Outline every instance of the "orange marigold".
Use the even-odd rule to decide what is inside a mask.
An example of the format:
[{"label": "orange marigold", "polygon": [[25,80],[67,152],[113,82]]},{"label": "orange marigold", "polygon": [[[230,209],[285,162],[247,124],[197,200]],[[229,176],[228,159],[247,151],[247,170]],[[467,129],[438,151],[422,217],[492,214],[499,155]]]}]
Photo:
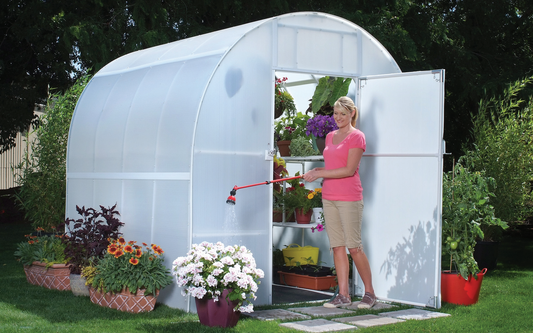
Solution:
[{"label": "orange marigold", "polygon": [[129,262],[133,265],[137,265],[139,262],[139,260],[135,258],[130,258]]},{"label": "orange marigold", "polygon": [[132,246],[131,245],[127,245],[124,247],[124,251],[128,253],[133,253],[133,251],[134,251]]},{"label": "orange marigold", "polygon": [[162,255],[164,252],[158,245],[155,249],[154,247],[154,252],[158,254],[158,255]]},{"label": "orange marigold", "polygon": [[116,251],[114,255],[116,257],[114,258],[118,258],[121,257],[124,253],[123,251],[119,249],[119,250]]},{"label": "orange marigold", "polygon": [[124,238],[122,237],[121,236],[118,240],[119,244],[124,245],[126,244],[126,242]]},{"label": "orange marigold", "polygon": [[135,253],[134,255],[138,258],[140,258],[142,255],[142,251],[141,249],[137,249],[136,248]]}]

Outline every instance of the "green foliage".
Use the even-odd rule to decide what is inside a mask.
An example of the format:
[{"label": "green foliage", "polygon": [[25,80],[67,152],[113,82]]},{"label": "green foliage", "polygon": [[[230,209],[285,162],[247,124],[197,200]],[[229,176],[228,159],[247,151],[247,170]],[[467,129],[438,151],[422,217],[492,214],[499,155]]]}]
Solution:
[{"label": "green foliage", "polygon": [[303,137],[307,138],[305,131],[306,131],[307,120],[311,117],[307,115],[299,112],[294,116],[284,115],[275,121],[275,141],[292,140],[298,137]]},{"label": "green foliage", "polygon": [[319,79],[319,83],[315,89],[310,107],[313,114],[319,114],[328,115],[333,113],[333,106],[339,97],[347,95],[349,86],[351,82],[351,78],[333,77],[326,76]]},{"label": "green foliage", "polygon": [[520,92],[532,83],[533,76],[511,84],[501,97],[480,101],[479,112],[472,116],[474,125],[473,132],[475,143],[473,150],[466,152],[465,164],[473,170],[485,170],[487,176],[494,178],[497,186],[494,192],[496,196],[493,202],[497,216],[507,221],[517,221],[529,217],[533,212],[533,194],[532,190],[533,172],[533,96],[530,96],[527,102],[519,97]]},{"label": "green foliage", "polygon": [[15,196],[24,211],[27,219],[32,222],[34,227],[42,227],[47,231],[63,222],[65,211],[66,181],[66,153],[68,136],[71,118],[77,101],[90,78],[86,76],[81,79],[64,94],[55,94],[50,96],[45,113],[41,120],[41,124],[36,130],[36,139],[31,144],[31,152],[26,157],[26,161],[17,166],[18,173],[17,184],[21,186],[20,190]]},{"label": "green foliage", "polygon": [[314,150],[312,145],[311,140],[309,137],[304,137],[300,136],[291,140],[290,146],[289,146],[291,154],[291,156],[307,156],[318,155],[318,151]]},{"label": "green foliage", "polygon": [[122,238],[117,241],[113,239],[103,259],[99,260],[96,266],[96,272],[93,279],[92,286],[102,292],[111,292],[116,293],[121,292],[124,288],[128,288],[130,292],[135,293],[137,289],[146,289],[145,294],[155,294],[156,290],[160,290],[173,282],[169,269],[165,267],[162,249],[154,244],[150,247],[143,243],[144,247],[135,245],[133,241],[126,243]]},{"label": "green foliage", "polygon": [[483,172],[473,172],[464,167],[461,159],[455,166],[453,171],[444,174],[443,181],[442,233],[442,254],[450,256],[450,270],[453,270],[452,261],[463,278],[467,279],[471,275],[475,275],[479,269],[474,257],[474,249],[477,239],[484,236],[481,226],[495,225],[506,228],[506,224],[494,216],[494,209],[491,203],[495,196],[493,192],[496,184],[493,178],[485,176]]},{"label": "green foliage", "polygon": [[[304,183],[300,182],[300,179],[294,179],[286,181],[290,186],[286,188],[286,191],[278,198],[287,211],[291,212],[298,208],[303,208],[304,214],[313,208],[312,200],[308,200],[308,195],[311,191],[306,188],[305,187]],[[296,176],[300,175],[298,171],[295,175]]]},{"label": "green foliage", "polygon": [[46,263],[48,268],[49,267],[54,264],[66,264],[68,261],[64,253],[64,246],[61,240],[62,237],[58,235],[40,235],[41,228],[38,231],[38,235],[24,235],[28,239],[18,244],[17,249],[14,255],[23,265],[28,266],[32,264],[35,261]]}]

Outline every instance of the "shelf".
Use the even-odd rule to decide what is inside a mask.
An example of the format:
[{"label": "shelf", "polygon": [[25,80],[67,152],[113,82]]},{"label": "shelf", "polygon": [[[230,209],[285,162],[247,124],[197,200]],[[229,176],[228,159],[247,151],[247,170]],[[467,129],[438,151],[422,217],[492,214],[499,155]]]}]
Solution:
[{"label": "shelf", "polygon": [[284,161],[289,162],[305,162],[322,161],[324,160],[322,155],[317,155],[315,156],[304,156],[300,157],[284,156],[281,157]]},{"label": "shelf", "polygon": [[303,229],[310,229],[313,227],[315,227],[316,229],[317,224],[316,222],[312,222],[309,224],[299,224],[295,222],[272,222],[273,226],[280,227],[298,228]]}]

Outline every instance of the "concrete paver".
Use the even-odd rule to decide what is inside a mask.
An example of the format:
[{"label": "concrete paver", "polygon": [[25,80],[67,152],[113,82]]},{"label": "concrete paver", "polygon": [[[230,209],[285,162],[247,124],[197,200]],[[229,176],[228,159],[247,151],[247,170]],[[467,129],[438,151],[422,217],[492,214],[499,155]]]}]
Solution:
[{"label": "concrete paver", "polygon": [[[374,306],[370,309],[373,310],[380,310],[392,308],[396,307],[397,306],[385,303],[380,302],[376,302]],[[341,308],[343,308],[356,311],[358,306],[360,302],[361,301],[355,301],[357,302],[352,302],[352,304],[348,306],[344,306]]]},{"label": "concrete paver", "polygon": [[380,313],[378,314],[381,316],[407,320],[409,319],[422,320],[450,316],[450,314],[443,313],[430,311],[426,310],[413,308],[413,309],[400,310],[396,311]]},{"label": "concrete paver", "polygon": [[356,316],[337,318],[332,319],[333,321],[355,325],[358,327],[364,327],[379,326],[398,323],[404,320],[394,318],[375,315],[362,315],[360,316]]},{"label": "concrete paver", "polygon": [[357,327],[327,320],[323,319],[313,319],[315,320],[300,321],[296,322],[284,323],[280,324],[280,326],[286,327],[303,331],[308,332],[332,332],[337,331],[352,330],[357,329]]},{"label": "concrete paver", "polygon": [[242,314],[256,319],[263,320],[291,320],[310,319],[310,316],[294,312],[282,309],[271,309],[269,310],[263,310],[255,311],[251,313],[244,313]]},{"label": "concrete paver", "polygon": [[345,314],[353,314],[354,312],[355,311],[339,308],[328,308],[321,306],[314,306],[310,307],[307,307],[289,308],[290,312],[291,311],[307,314],[313,316],[323,317],[340,315]]}]

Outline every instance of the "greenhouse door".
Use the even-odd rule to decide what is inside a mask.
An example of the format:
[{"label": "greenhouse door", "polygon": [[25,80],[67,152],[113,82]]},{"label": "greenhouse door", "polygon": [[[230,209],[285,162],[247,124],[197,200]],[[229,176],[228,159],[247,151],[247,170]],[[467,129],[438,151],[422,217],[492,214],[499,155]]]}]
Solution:
[{"label": "greenhouse door", "polygon": [[[366,134],[367,148],[361,163],[360,172],[364,190],[363,238],[365,251],[370,261],[375,292],[379,299],[435,308],[440,308],[441,220],[444,87],[444,70],[374,76],[357,79],[357,103],[360,110],[359,128]],[[358,275],[354,282],[355,294],[364,295],[364,286]]]}]

